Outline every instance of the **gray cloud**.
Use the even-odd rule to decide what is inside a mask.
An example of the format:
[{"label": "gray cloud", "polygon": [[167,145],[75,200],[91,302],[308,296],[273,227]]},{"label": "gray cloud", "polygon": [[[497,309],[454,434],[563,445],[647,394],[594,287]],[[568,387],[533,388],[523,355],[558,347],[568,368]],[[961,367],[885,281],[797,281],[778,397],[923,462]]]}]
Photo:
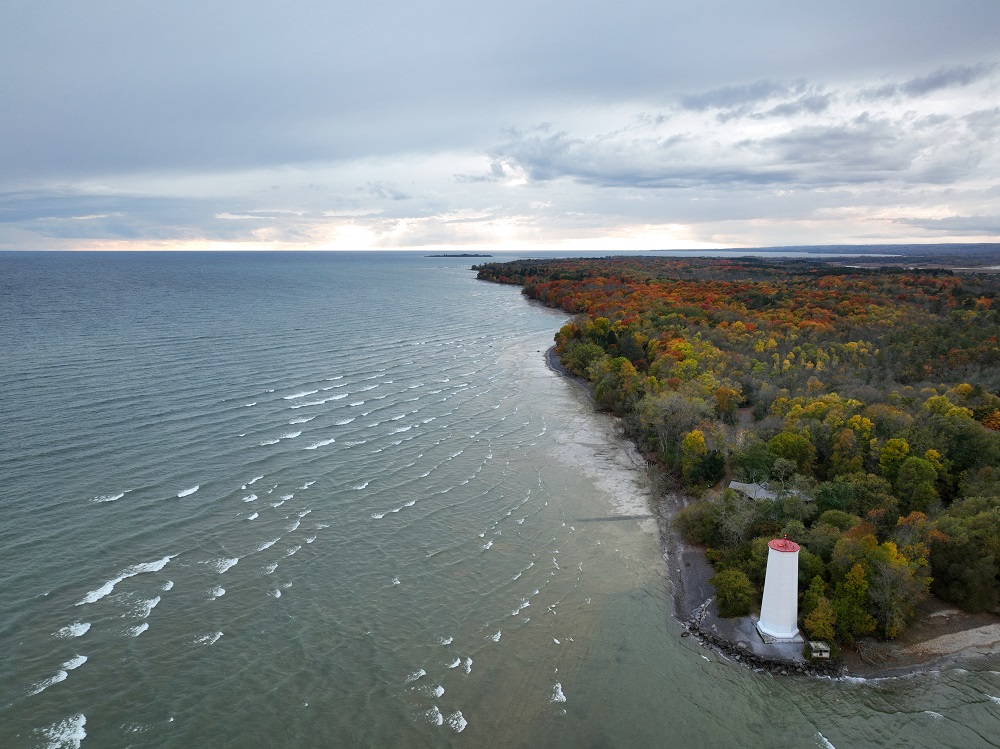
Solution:
[{"label": "gray cloud", "polygon": [[587,139],[560,133],[537,135],[528,134],[512,138],[493,152],[493,175],[511,168],[522,170],[529,179],[540,182],[569,178],[591,185],[607,187],[626,186],[647,189],[677,189],[706,184],[739,183],[764,184],[791,180],[793,175],[790,171],[780,168],[755,169],[738,165],[699,164],[687,155],[684,148],[690,137],[685,135],[662,138],[630,139],[626,144],[599,137]]},{"label": "gray cloud", "polygon": [[945,233],[951,235],[967,235],[972,236],[995,235],[1000,236],[1000,215],[991,215],[987,216],[954,216],[938,219],[923,219],[909,218],[899,219],[899,223],[918,228],[934,233]]},{"label": "gray cloud", "polygon": [[995,63],[980,63],[972,65],[961,65],[939,69],[927,75],[915,77],[901,83],[889,83],[863,90],[860,95],[866,100],[877,100],[899,96],[920,97],[943,89],[963,87],[988,77],[996,68]]},{"label": "gray cloud", "polygon": [[786,97],[800,93],[804,87],[804,83],[790,84],[776,81],[762,80],[749,84],[723,87],[697,94],[680,96],[679,103],[683,108],[700,111],[712,108],[717,109],[736,109],[778,97]]}]

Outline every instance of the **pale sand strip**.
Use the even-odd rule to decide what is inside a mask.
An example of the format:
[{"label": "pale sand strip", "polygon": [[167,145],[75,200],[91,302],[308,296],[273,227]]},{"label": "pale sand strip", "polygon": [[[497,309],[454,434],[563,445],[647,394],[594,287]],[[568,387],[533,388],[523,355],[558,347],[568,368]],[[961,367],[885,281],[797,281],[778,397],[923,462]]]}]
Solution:
[{"label": "pale sand strip", "polygon": [[972,629],[939,636],[907,647],[903,652],[914,655],[922,654],[931,656],[954,655],[971,651],[996,653],[1000,651],[1000,624],[992,624]]}]

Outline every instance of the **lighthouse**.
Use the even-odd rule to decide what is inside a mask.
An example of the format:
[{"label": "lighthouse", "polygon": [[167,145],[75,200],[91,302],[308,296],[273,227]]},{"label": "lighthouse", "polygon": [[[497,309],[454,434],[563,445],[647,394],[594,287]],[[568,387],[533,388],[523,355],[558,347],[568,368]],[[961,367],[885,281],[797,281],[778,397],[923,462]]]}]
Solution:
[{"label": "lighthouse", "polygon": [[757,627],[761,634],[774,639],[785,640],[793,640],[798,637],[797,620],[798,578],[798,553],[801,547],[786,537],[782,539],[774,539],[768,543],[769,549],[761,611]]}]

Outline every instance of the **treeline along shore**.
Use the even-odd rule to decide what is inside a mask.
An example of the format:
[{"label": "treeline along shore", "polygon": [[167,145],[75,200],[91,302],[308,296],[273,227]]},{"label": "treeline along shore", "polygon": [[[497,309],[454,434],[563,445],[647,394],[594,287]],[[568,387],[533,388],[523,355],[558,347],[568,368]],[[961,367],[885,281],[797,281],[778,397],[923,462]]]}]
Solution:
[{"label": "treeline along shore", "polygon": [[759,607],[770,539],[785,535],[799,543],[800,628],[810,639],[825,640],[854,660],[895,640],[904,641],[933,614],[979,625],[1000,624],[1000,308],[1000,277],[994,272],[957,272],[936,262],[936,267],[844,267],[843,261],[620,257],[597,259],[526,260],[473,266],[481,280],[520,285],[527,297],[576,315],[555,337],[555,351],[566,370],[590,382],[597,407],[620,416],[630,437],[695,499],[674,514],[674,527],[685,541],[705,549],[719,616],[742,617]]}]

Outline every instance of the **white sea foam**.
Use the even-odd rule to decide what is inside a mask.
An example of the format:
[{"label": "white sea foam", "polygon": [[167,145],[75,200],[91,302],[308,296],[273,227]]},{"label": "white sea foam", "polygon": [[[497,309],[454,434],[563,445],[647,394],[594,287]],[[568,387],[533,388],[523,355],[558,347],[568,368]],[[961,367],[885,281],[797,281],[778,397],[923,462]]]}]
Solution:
[{"label": "white sea foam", "polygon": [[449,725],[455,732],[460,733],[466,728],[468,724],[460,711],[455,711],[447,720]]},{"label": "white sea foam", "polygon": [[354,421],[356,417],[347,418],[341,419],[335,422],[335,425],[345,425],[350,423]]},{"label": "white sea foam", "polygon": [[400,581],[398,577],[394,577],[391,582],[392,587],[393,586],[401,585]]},{"label": "white sea foam", "polygon": [[224,588],[217,586],[212,588],[209,592],[213,599],[215,599],[225,595],[226,591]]},{"label": "white sea foam", "polygon": [[293,532],[293,531],[297,530],[300,525],[300,519],[296,519],[287,529],[287,532]]},{"label": "white sea foam", "polygon": [[818,746],[823,747],[823,749],[835,749],[834,745],[821,733],[817,731],[816,736]]},{"label": "white sea foam", "polygon": [[95,602],[108,595],[112,592],[117,584],[126,579],[142,573],[160,571],[175,555],[170,555],[153,562],[137,564],[125,569],[117,576],[99,588],[89,593],[75,605],[83,605]]},{"label": "white sea foam", "polygon": [[265,477],[264,475],[260,475],[255,477],[249,481],[247,483],[248,486],[253,484],[260,480],[261,480]]},{"label": "white sea foam", "polygon": [[489,639],[491,639],[495,642],[499,642],[501,638],[501,631],[499,630],[493,635],[491,635]]},{"label": "white sea foam", "polygon": [[316,526],[316,530],[328,528],[330,524],[323,523],[318,523]]},{"label": "white sea foam", "polygon": [[426,675],[427,672],[421,668],[414,672],[409,675],[406,679],[406,683],[410,683],[417,680]]},{"label": "white sea foam", "polygon": [[337,376],[326,378],[326,381],[336,381],[342,379],[343,379],[344,375],[337,375]]},{"label": "white sea foam", "polygon": [[171,580],[167,580],[164,584],[161,589],[164,591],[170,591],[174,586],[174,582]]},{"label": "white sea foam", "polygon": [[[307,489],[312,485],[316,483],[314,479],[313,481],[309,481],[300,487],[299,488],[303,490]],[[291,496],[290,494],[289,497]]]},{"label": "white sea foam", "polygon": [[366,488],[370,483],[370,481],[366,481],[358,485],[353,486],[353,489],[358,490],[362,490]]},{"label": "white sea foam", "polygon": [[293,439],[301,435],[303,431],[294,431],[296,432],[291,432],[280,435],[280,439]]},{"label": "white sea foam", "polygon": [[354,441],[348,441],[344,443],[346,446],[351,447],[360,445],[365,444],[368,440],[358,440]]},{"label": "white sea foam", "polygon": [[155,608],[161,600],[160,596],[154,597],[156,598],[139,600],[136,605],[133,613],[139,618],[145,619],[149,616],[153,608]]},{"label": "white sea foam", "polygon": [[437,706],[434,706],[426,712],[426,714],[431,723],[437,726],[442,726],[444,722],[444,717]]},{"label": "white sea foam", "polygon": [[132,490],[125,490],[116,494],[110,494],[100,495],[92,498],[90,501],[96,503],[104,503],[116,501],[120,499]]},{"label": "white sea foam", "polygon": [[310,509],[305,509],[298,512],[297,515],[300,519],[305,517],[313,511]]},{"label": "white sea foam", "polygon": [[280,442],[280,439],[273,439],[271,440],[266,440],[259,443],[258,442],[259,446],[265,446],[277,444]]},{"label": "white sea foam", "polygon": [[272,574],[276,570],[278,566],[278,562],[273,562],[265,567],[264,570],[265,574]]},{"label": "white sea foam", "polygon": [[301,398],[310,395],[314,394],[318,392],[318,390],[311,390],[307,391],[303,391],[292,395],[284,396],[283,397],[284,400],[292,400]]},{"label": "white sea foam", "polygon": [[402,507],[411,507],[415,505],[416,501],[415,498],[414,500],[410,500],[404,503]]},{"label": "white sea foam", "polygon": [[257,519],[259,516],[259,512],[255,512],[250,515],[249,515],[247,519],[252,521],[253,520]]},{"label": "white sea foam", "polygon": [[255,550],[255,552],[259,552],[271,547],[281,538],[279,537],[269,541],[264,542],[258,546]]},{"label": "white sea foam", "polygon": [[33,696],[39,694],[52,685],[62,682],[68,678],[68,673],[64,670],[60,670],[53,676],[47,679],[37,682],[30,687],[27,696]]},{"label": "white sea foam", "polygon": [[257,500],[258,498],[257,494],[251,494],[242,498],[243,503],[244,502],[252,502]]},{"label": "white sea foam", "polygon": [[146,621],[140,624],[127,630],[127,634],[131,637],[137,637],[147,630],[150,626]]},{"label": "white sea foam", "polygon": [[991,701],[995,703],[1000,704],[1000,697],[989,695],[987,695]]},{"label": "white sea foam", "polygon": [[62,638],[70,638],[79,637],[87,633],[91,627],[91,624],[87,622],[77,622],[63,627],[53,634],[54,636]]},{"label": "white sea foam", "polygon": [[311,401],[293,405],[289,408],[295,409],[303,407],[308,407],[322,405],[328,402],[339,400],[345,398],[350,394],[347,393],[343,393]]},{"label": "white sea foam", "polygon": [[551,702],[564,703],[566,702],[566,697],[562,689],[561,683],[556,682],[553,688],[551,699]]},{"label": "white sea foam", "polygon": [[473,662],[472,657],[466,657],[463,662],[463,670],[465,674],[470,675]]},{"label": "white sea foam", "polygon": [[384,513],[372,513],[371,517],[374,519],[383,519],[386,513],[382,512]]},{"label": "white sea foam", "polygon": [[256,405],[258,403],[254,402],[249,403],[243,404],[243,407],[251,407]]},{"label": "white sea foam", "polygon": [[309,450],[314,450],[325,446],[333,443],[336,441],[335,438],[330,438],[325,440],[319,441],[315,443],[304,448],[304,449]]},{"label": "white sea foam", "polygon": [[226,559],[218,559],[205,562],[211,566],[220,574],[224,573],[239,562],[239,558],[230,558]]},{"label": "white sea foam", "polygon": [[316,536],[310,536],[305,539],[306,543],[309,544],[313,543],[316,539]]},{"label": "white sea foam", "polygon": [[182,498],[190,495],[198,491],[201,485],[194,485],[196,486],[178,492],[176,496],[179,498]]},{"label": "white sea foam", "polygon": [[293,555],[303,547],[300,545],[295,545],[286,552],[284,556],[287,557]]},{"label": "white sea foam", "polygon": [[280,589],[274,589],[276,590],[269,591],[268,594],[275,598],[280,598],[282,594],[282,593]]},{"label": "white sea foam", "polygon": [[457,657],[454,661],[447,666],[449,669],[453,669],[459,667],[461,664],[461,659]]},{"label": "white sea foam", "polygon": [[77,714],[64,719],[48,727],[38,731],[49,743],[45,745],[45,749],[79,749],[87,734],[85,730],[86,718],[83,714]]},{"label": "white sea foam", "polygon": [[315,414],[314,416],[296,418],[289,421],[289,425],[294,425],[306,423],[316,418]]},{"label": "white sea foam", "polygon": [[73,670],[81,666],[88,661],[88,656],[79,655],[75,655],[72,659],[62,664],[61,668],[68,671]]},{"label": "white sea foam", "polygon": [[934,711],[926,710],[925,709],[924,713],[934,719],[935,721],[943,719],[944,716],[940,713]]},{"label": "white sea foam", "polygon": [[519,615],[522,610],[530,606],[530,602],[526,599],[519,604],[518,608],[511,612],[511,616],[515,616]]},{"label": "white sea foam", "polygon": [[224,633],[220,631],[212,633],[196,638],[193,642],[194,644],[211,645],[218,641],[222,637]]},{"label": "white sea foam", "polygon": [[437,698],[439,698],[444,695],[445,691],[444,686],[438,685],[434,687],[428,687],[427,690],[428,695]]},{"label": "white sea foam", "polygon": [[453,637],[450,636],[446,638],[444,637],[438,637],[438,643],[441,645],[450,645],[453,641]]}]

